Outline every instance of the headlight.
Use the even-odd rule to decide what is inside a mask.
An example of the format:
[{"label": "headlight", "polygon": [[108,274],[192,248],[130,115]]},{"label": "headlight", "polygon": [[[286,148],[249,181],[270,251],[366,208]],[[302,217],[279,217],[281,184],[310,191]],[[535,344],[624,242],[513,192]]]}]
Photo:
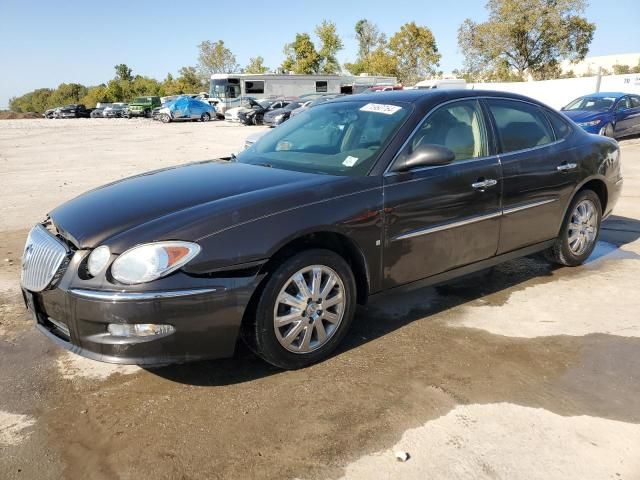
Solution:
[{"label": "headlight", "polygon": [[87,264],[87,269],[90,275],[94,277],[104,270],[108,263],[111,255],[111,253],[108,246],[103,245],[93,250],[89,256]]},{"label": "headlight", "polygon": [[587,122],[578,123],[578,126],[582,127],[586,127],[598,125],[598,124],[602,121],[598,119],[596,120],[595,120]]},{"label": "headlight", "polygon": [[279,114],[281,115],[277,115],[274,119],[275,122],[281,122],[284,118],[284,114]]},{"label": "headlight", "polygon": [[141,245],[133,248],[120,255],[113,263],[111,269],[112,277],[123,284],[135,284],[149,282],[165,276],[183,266],[195,257],[201,250],[199,245],[191,242],[171,241],[169,242],[161,242]]}]

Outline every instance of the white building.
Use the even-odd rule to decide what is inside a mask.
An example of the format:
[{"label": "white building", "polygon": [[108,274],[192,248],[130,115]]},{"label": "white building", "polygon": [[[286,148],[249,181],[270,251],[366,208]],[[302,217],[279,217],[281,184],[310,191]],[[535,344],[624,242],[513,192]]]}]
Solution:
[{"label": "white building", "polygon": [[602,56],[587,57],[583,60],[579,62],[573,63],[566,61],[561,62],[561,68],[563,72],[573,71],[576,76],[591,75],[597,75],[599,68],[605,69],[612,74],[614,65],[627,65],[631,67],[637,66],[640,61],[640,53],[628,53],[626,54],[617,54]]}]

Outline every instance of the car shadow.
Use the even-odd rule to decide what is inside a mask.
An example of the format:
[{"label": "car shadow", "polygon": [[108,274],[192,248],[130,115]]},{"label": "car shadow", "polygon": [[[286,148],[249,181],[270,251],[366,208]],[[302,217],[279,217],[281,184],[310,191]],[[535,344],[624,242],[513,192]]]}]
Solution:
[{"label": "car shadow", "polygon": [[[404,293],[393,293],[374,299],[367,305],[358,308],[349,333],[334,355],[338,355],[361,346],[386,335],[415,321],[490,295],[494,304],[506,301],[515,288],[522,284],[541,283],[553,281],[553,272],[563,268],[550,263],[539,254],[507,262],[487,270],[465,276],[442,285],[424,288]],[[171,381],[196,386],[221,386],[242,383],[282,373],[281,370],[266,363],[249,351],[240,341],[235,356],[229,359],[205,361],[155,368],[144,368],[151,373]],[[632,252],[624,252],[622,247],[640,238],[640,220],[613,215],[603,223],[599,244],[587,263],[592,263],[606,256],[640,259],[640,255]],[[568,274],[572,269],[566,269]]]}]

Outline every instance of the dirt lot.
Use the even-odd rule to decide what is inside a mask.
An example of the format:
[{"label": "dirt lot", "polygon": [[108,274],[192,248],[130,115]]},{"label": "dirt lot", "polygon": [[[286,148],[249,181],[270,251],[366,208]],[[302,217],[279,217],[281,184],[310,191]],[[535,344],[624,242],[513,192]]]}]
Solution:
[{"label": "dirt lot", "polygon": [[[537,258],[521,259],[446,286],[391,297],[359,309],[346,345],[329,361],[300,371],[278,372],[242,350],[235,359],[148,370],[97,363],[66,353],[35,332],[21,302],[18,285],[20,256],[28,228],[57,204],[89,188],[148,169],[225,155],[237,150],[253,128],[227,126],[218,122],[164,125],[142,120],[11,120],[0,122],[0,469],[0,479],[81,479],[345,478],[640,479],[640,239],[640,141],[623,141],[625,188],[615,214],[605,225],[600,244],[587,265],[579,268],[556,268]],[[411,454],[403,464],[394,457],[398,449]]]}]

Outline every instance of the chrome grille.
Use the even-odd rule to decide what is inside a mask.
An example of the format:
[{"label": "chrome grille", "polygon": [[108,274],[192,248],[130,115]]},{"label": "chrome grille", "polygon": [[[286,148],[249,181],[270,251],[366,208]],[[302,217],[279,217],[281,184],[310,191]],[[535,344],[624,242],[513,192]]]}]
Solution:
[{"label": "chrome grille", "polygon": [[22,260],[21,284],[26,289],[35,292],[40,292],[47,288],[67,257],[69,251],[64,243],[54,236],[42,225],[36,225],[30,232],[25,247]]}]

